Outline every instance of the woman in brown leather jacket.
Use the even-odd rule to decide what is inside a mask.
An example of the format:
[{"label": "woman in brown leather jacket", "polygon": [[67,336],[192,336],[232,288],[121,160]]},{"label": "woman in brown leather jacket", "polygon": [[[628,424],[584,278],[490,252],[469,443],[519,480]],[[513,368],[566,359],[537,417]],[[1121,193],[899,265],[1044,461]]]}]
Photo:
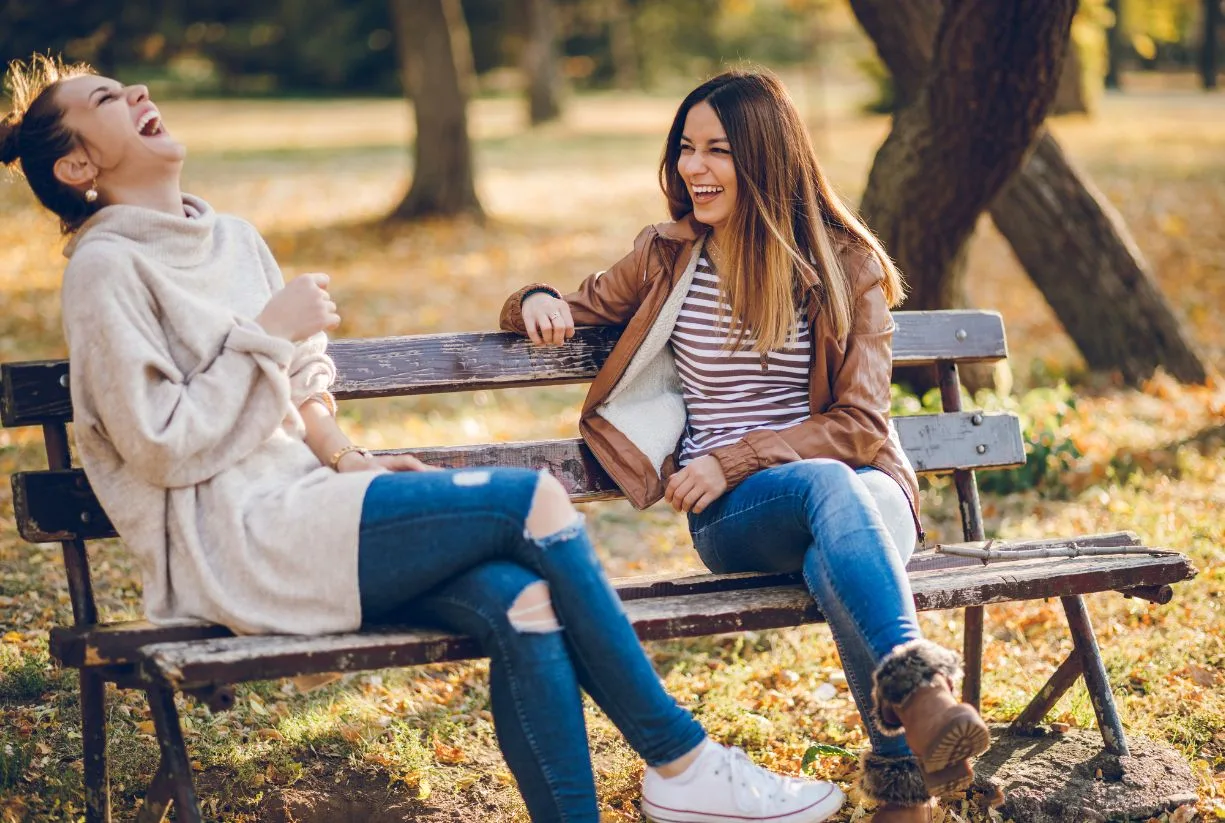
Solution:
[{"label": "woman in brown leather jacket", "polygon": [[921,638],[905,568],[918,536],[917,480],[889,421],[892,321],[890,310],[903,296],[902,279],[878,242],[833,191],[818,163],[798,112],[779,80],[768,72],[732,71],[703,83],[681,102],[667,139],[659,175],[673,221],[645,228],[626,257],[565,295],[544,284],[529,285],[507,299],[501,325],[542,345],[561,345],[579,325],[625,325],[625,331],[591,387],[579,423],[585,442],[631,501],[641,509],[662,498],[688,516],[694,545],[712,572],[801,571],[830,626],[872,746],[863,759],[862,789],[877,802],[876,822],[929,821],[931,796],[963,789],[973,780],[969,759],[986,750],[990,734],[975,709],[954,699],[951,680],[960,675],[957,655]]}]

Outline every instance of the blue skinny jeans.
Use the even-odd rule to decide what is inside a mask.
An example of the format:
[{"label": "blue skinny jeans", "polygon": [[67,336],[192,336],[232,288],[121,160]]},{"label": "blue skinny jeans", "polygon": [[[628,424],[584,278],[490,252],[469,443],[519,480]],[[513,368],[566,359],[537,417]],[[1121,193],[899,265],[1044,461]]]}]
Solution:
[{"label": "blue skinny jeans", "polygon": [[884,473],[867,467],[856,472],[839,460],[807,459],[756,472],[699,514],[688,516],[694,545],[706,566],[713,572],[800,572],[830,627],[854,698],[875,753],[889,758],[911,755],[903,737],[883,736],[871,720],[872,675],[882,658],[897,646],[921,637],[905,567],[916,541],[913,521],[902,489]]},{"label": "blue skinny jeans", "polygon": [[[581,521],[541,540],[529,536],[524,526],[541,475],[519,469],[473,469],[384,475],[373,481],[364,499],[359,544],[359,588],[365,624],[418,624],[472,635],[490,658],[490,699],[498,741],[534,821],[598,822],[599,816],[580,693],[584,688],[650,766],[679,758],[706,739],[702,727],[666,693],[605,576]],[[530,629],[510,616],[523,590],[544,580],[559,626],[542,629],[535,611]]]}]

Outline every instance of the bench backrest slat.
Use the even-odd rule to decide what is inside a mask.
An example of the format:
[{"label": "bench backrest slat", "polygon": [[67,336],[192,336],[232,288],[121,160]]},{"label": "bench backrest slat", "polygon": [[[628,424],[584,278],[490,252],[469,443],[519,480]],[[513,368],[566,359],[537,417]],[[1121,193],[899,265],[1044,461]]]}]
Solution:
[{"label": "bench backrest slat", "polygon": [[[620,332],[617,328],[582,328],[565,347],[544,349],[533,347],[521,337],[505,333],[444,334],[333,341],[329,349],[339,368],[335,394],[342,399],[378,397],[585,382],[591,380],[615,344]],[[893,352],[895,366],[928,365],[943,360],[965,363],[1006,359],[1007,351],[1002,320],[997,312],[967,311],[897,312]],[[71,420],[66,360],[0,364],[0,420],[6,428]]]},{"label": "bench backrest slat", "polygon": [[[902,445],[918,471],[927,473],[1021,465],[1025,460],[1018,419],[1010,414],[956,413],[895,418]],[[14,508],[20,534],[31,542],[114,537],[114,530],[80,470],[15,473],[13,478]],[[431,464],[457,468],[509,466],[548,470],[564,484],[577,502],[619,498],[619,491],[582,442],[576,439],[416,449],[411,452]]]}]

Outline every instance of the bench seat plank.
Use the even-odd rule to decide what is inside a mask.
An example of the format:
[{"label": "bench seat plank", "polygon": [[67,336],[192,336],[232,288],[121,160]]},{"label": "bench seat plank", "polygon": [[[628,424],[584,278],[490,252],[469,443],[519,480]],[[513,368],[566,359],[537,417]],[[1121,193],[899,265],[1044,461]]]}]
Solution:
[{"label": "bench seat plank", "polygon": [[[801,583],[800,573],[754,573],[714,574],[703,572],[696,572],[691,574],[671,574],[641,575],[616,579],[613,584],[622,600],[627,601],[646,598],[738,590],[745,590]],[[1082,548],[1104,548],[1142,545],[1135,532],[1120,531],[1067,538],[1059,538],[995,541],[991,548],[1008,550],[1064,547],[1073,541]],[[933,549],[924,549],[913,554],[907,565],[907,574],[912,577],[918,573],[936,570],[981,566],[983,562],[976,558],[943,554]],[[951,546],[967,546],[979,544],[947,544]]]},{"label": "bench seat plank", "polygon": [[[333,341],[328,348],[339,369],[335,392],[342,399],[349,399],[573,383],[591,381],[615,344],[621,329],[606,327],[581,327],[567,346],[538,349],[516,335],[498,332],[422,335]],[[962,363],[996,361],[1008,357],[1002,319],[997,312],[974,310],[946,310],[929,312],[897,312],[893,349],[894,366],[920,366],[946,359]],[[52,360],[0,364],[0,423],[7,427],[71,421],[67,360]]]},{"label": "bench seat plank", "polygon": [[[1022,560],[983,566],[933,570],[909,576],[917,610],[928,611],[1105,591],[1140,585],[1161,585],[1184,580],[1195,574],[1185,557],[1176,553],[1152,557],[1136,556]],[[819,610],[803,586],[795,585],[761,589],[631,601],[626,607],[642,640],[655,640],[735,631],[774,629],[823,621]]]},{"label": "bench seat plank", "polygon": [[[480,653],[471,639],[443,632],[392,628],[387,630],[315,637],[277,636],[232,637],[181,643],[154,644],[143,648],[142,674],[179,689],[294,676],[325,671],[354,671],[470,658]],[[1170,551],[1164,554],[1024,560],[955,569],[937,569],[910,575],[917,609],[925,611],[1081,594],[1179,582],[1196,574],[1186,557]],[[656,640],[746,630],[763,630],[820,622],[822,615],[802,585],[794,584],[763,588],[630,600],[624,606],[642,640]]]},{"label": "bench seat plank", "polygon": [[[1014,415],[1004,413],[986,414],[967,412],[900,417],[895,420],[901,442],[917,471],[925,473],[992,468],[1024,464],[1025,456],[1019,421]],[[114,538],[115,531],[80,469],[57,471],[24,472],[13,474],[14,512],[20,534],[27,541],[35,543],[77,539]],[[577,503],[621,498],[619,491],[580,439],[423,448],[408,450],[430,464],[455,468],[470,467],[513,466],[547,470],[561,481]]]},{"label": "bench seat plank", "polygon": [[[204,622],[168,627],[155,625],[145,620],[133,620],[85,627],[65,626],[51,629],[50,654],[63,666],[73,667],[125,665],[137,661],[141,647],[156,643],[181,642],[233,636],[225,627]],[[800,579],[797,573],[752,573],[718,574],[696,571],[636,576],[614,579],[612,584],[623,601],[660,597],[748,590],[798,584]],[[1134,532],[1123,531],[1067,538],[999,541],[993,544],[993,548],[1047,548],[1066,544],[1072,539],[1081,547],[1139,546],[1141,542]],[[982,565],[978,559],[948,555],[928,549],[914,553],[908,565],[908,573]]]}]

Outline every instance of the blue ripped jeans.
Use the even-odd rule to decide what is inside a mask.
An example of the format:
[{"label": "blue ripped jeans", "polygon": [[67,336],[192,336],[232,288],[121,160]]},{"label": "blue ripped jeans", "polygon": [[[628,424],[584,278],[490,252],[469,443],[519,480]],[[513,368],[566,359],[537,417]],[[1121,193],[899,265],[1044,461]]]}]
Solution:
[{"label": "blue ripped jeans", "polygon": [[[359,546],[359,587],[365,624],[411,623],[473,635],[490,658],[491,706],[500,747],[517,782],[533,821],[579,821],[595,823],[599,820],[580,692],[584,688],[649,765],[674,761],[706,738],[702,727],[666,693],[601,568],[581,521],[541,540],[528,536],[524,528],[540,476],[536,472],[514,469],[474,469],[385,475],[374,480],[364,499]],[[560,629],[548,627],[537,610],[521,621],[510,616],[525,589],[544,580]]]},{"label": "blue ripped jeans", "polygon": [[870,719],[872,676],[881,659],[898,645],[921,638],[905,567],[915,543],[915,528],[903,491],[891,478],[872,468],[854,471],[841,461],[811,458],[756,472],[699,514],[688,516],[694,545],[707,568],[718,573],[753,571],[778,572],[801,571],[809,590],[831,628],[853,696],[876,754],[890,758],[910,755],[903,736],[882,736]]}]

